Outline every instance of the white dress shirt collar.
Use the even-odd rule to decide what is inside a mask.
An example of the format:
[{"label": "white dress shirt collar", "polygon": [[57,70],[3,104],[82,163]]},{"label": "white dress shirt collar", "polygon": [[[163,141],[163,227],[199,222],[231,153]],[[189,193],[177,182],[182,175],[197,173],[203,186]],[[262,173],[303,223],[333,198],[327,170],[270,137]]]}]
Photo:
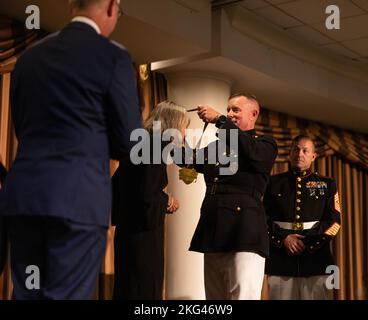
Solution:
[{"label": "white dress shirt collar", "polygon": [[87,17],[83,16],[77,16],[72,19],[72,22],[79,22],[87,24],[93,28],[98,34],[101,34],[101,31],[98,25],[91,19]]}]

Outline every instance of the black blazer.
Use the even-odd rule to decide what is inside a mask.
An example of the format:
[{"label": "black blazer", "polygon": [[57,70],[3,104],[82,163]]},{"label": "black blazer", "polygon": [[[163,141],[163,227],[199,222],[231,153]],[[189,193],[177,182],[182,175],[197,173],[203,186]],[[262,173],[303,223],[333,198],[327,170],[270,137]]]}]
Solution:
[{"label": "black blazer", "polygon": [[18,61],[12,74],[11,93],[11,109],[16,133],[19,143],[15,161],[7,177],[0,200],[0,214],[7,215],[50,216],[62,218],[77,222],[95,225],[108,226],[111,209],[111,185],[109,167],[109,158],[119,158],[131,148],[130,135],[132,130],[141,126],[136,83],[131,58],[126,49],[118,46],[96,32],[93,28],[86,24],[78,22],[72,22],[61,31],[40,42],[25,52]]},{"label": "black blazer", "polygon": [[136,232],[152,230],[162,225],[166,214],[168,201],[168,195],[162,190],[167,186],[168,182],[166,164],[144,164],[134,165],[130,160],[129,156],[125,156],[120,162],[119,167],[112,178],[113,190],[112,224],[117,225],[128,232]]}]

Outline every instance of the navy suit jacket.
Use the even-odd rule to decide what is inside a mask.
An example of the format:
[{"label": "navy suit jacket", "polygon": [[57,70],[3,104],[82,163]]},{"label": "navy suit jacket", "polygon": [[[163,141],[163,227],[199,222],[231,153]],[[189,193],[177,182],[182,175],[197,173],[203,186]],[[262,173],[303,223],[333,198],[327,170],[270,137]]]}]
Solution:
[{"label": "navy suit jacket", "polygon": [[109,158],[118,159],[131,149],[130,134],[132,130],[141,127],[135,75],[130,54],[125,50],[99,34],[89,25],[79,22],[72,22],[58,33],[50,36],[28,50],[20,58],[12,75],[11,90],[11,108],[14,125],[19,144],[15,161],[9,172],[0,197],[0,215],[50,216],[64,218],[76,222],[107,226],[111,207],[111,182],[109,176]]}]

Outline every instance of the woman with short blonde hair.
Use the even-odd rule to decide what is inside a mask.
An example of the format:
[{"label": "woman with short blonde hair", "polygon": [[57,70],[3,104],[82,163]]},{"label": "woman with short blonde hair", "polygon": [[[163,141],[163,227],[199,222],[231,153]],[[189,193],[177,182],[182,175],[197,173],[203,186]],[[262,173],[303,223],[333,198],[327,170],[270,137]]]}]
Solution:
[{"label": "woman with short blonde hair", "polygon": [[161,121],[161,133],[168,129],[175,129],[179,130],[184,127],[188,127],[190,120],[189,116],[185,108],[174,103],[170,101],[165,101],[158,104],[157,107],[152,110],[149,116],[144,123],[144,128],[152,134],[154,130],[153,125],[154,121]]}]

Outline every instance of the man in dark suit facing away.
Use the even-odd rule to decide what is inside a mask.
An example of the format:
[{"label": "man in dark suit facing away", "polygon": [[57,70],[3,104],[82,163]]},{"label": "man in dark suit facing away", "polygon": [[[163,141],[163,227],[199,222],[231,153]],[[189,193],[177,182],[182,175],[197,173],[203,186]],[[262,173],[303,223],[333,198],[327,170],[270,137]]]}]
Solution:
[{"label": "man in dark suit facing away", "polygon": [[92,297],[104,253],[111,203],[111,184],[109,176],[109,158],[119,158],[131,149],[130,132],[141,126],[136,85],[131,59],[127,50],[106,39],[113,31],[121,13],[119,0],[70,0],[72,20],[65,28],[26,51],[16,64],[11,83],[11,109],[16,133],[19,143],[15,161],[9,172],[1,193],[0,204],[0,214],[8,217],[8,228],[11,247],[11,263],[14,286],[13,299],[88,299]]}]

